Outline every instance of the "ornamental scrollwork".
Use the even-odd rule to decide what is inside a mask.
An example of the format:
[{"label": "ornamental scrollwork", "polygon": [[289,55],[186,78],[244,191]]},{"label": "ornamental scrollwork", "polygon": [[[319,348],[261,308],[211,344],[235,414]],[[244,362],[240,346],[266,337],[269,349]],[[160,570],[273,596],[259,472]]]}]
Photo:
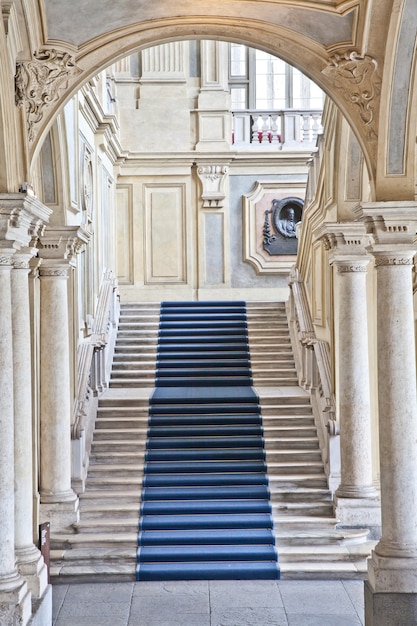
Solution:
[{"label": "ornamental scrollwork", "polygon": [[322,71],[322,73],[332,79],[334,86],[341,91],[344,99],[352,103],[358,107],[360,117],[364,124],[370,128],[369,138],[375,141],[377,137],[373,126],[376,121],[375,116],[376,100],[380,94],[381,86],[381,81],[378,71],[378,65],[376,60],[368,55],[361,56],[357,51],[348,51],[343,54],[336,54],[330,58],[330,62]]},{"label": "ornamental scrollwork", "polygon": [[338,273],[346,273],[361,272],[365,272],[367,271],[367,267],[363,264],[347,264],[339,265],[338,263],[337,268]]},{"label": "ornamental scrollwork", "polygon": [[412,257],[400,257],[380,256],[378,255],[375,259],[375,267],[388,266],[412,266],[414,262]]},{"label": "ornamental scrollwork", "polygon": [[39,272],[40,276],[55,277],[59,277],[68,278],[68,269],[64,268],[61,269],[57,268],[50,268],[40,266]]},{"label": "ornamental scrollwork", "polygon": [[26,108],[28,138],[31,143],[36,135],[34,126],[42,120],[46,108],[52,103],[59,99],[60,92],[68,87],[69,78],[82,72],[69,53],[52,49],[44,49],[34,53],[34,60],[29,62],[19,62],[16,67],[15,86],[15,95],[16,105]]},{"label": "ornamental scrollwork", "polygon": [[12,264],[12,256],[0,256],[0,266],[11,266]]}]

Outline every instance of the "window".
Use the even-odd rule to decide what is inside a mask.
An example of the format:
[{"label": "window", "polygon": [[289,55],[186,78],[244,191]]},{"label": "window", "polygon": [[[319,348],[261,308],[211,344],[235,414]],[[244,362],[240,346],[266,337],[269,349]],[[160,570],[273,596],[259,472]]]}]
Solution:
[{"label": "window", "polygon": [[233,111],[245,109],[270,110],[279,110],[288,108],[301,109],[321,109],[323,105],[324,94],[316,84],[298,70],[280,59],[263,51],[250,48],[240,44],[230,43],[229,84]]}]

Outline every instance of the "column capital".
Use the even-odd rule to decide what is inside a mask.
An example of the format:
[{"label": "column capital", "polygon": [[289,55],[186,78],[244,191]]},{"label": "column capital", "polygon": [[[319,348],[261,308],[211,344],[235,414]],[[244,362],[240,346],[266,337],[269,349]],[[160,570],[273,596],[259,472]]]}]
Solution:
[{"label": "column capital", "polygon": [[28,248],[32,240],[37,238],[44,228],[52,212],[49,208],[42,204],[35,196],[29,193],[7,194],[0,194],[0,251],[4,253],[4,256],[12,256],[15,252],[24,248]]},{"label": "column capital", "polygon": [[329,262],[337,267],[338,273],[362,272],[366,272],[368,264],[372,258],[367,251],[370,241],[370,236],[366,231],[365,225],[361,222],[340,222],[336,223],[323,223],[315,232],[317,238],[322,240],[327,251],[329,251]]},{"label": "column capital", "polygon": [[354,212],[357,216],[365,224],[366,230],[372,237],[370,249],[372,253],[392,250],[392,246],[406,250],[416,250],[417,246],[414,241],[417,229],[417,202],[411,201],[395,201],[390,202],[373,202],[363,203],[355,208]]},{"label": "column capital", "polygon": [[51,227],[46,229],[39,238],[38,247],[38,252],[39,256],[42,260],[42,265],[40,268],[40,275],[66,276],[69,268],[75,266],[75,258],[77,253],[81,252],[91,239],[92,233],[88,231],[82,226],[62,226],[60,227]]}]

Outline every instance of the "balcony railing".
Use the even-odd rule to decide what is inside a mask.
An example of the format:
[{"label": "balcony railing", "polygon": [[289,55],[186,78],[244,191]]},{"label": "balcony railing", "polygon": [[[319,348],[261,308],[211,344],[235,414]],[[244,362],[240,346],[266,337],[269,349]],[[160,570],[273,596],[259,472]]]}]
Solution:
[{"label": "balcony railing", "polygon": [[272,111],[262,110],[252,110],[246,109],[232,112],[233,120],[233,143],[236,148],[249,148],[296,149],[310,149],[315,147],[318,134],[322,131],[321,119],[322,113],[321,109],[312,110],[286,109]]}]

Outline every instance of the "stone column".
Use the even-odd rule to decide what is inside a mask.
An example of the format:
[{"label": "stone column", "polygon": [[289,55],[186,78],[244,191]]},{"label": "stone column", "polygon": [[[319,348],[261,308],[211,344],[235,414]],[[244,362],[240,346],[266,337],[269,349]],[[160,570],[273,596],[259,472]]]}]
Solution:
[{"label": "stone column", "polygon": [[[0,194],[0,391],[0,624],[27,624],[31,616],[31,595],[27,583],[16,568],[15,537],[15,487],[16,489],[16,508],[21,494],[17,485],[20,478],[21,458],[18,450],[15,446],[15,399],[19,390],[15,388],[18,383],[14,376],[16,364],[14,349],[12,316],[17,302],[12,298],[12,283],[11,274],[15,252],[28,245],[32,236],[49,212],[34,198],[30,198],[24,194]],[[28,441],[23,456],[31,467],[32,441]],[[32,534],[32,515],[26,522],[25,532]],[[24,382],[31,393],[30,378]],[[25,417],[31,419],[30,415]]]},{"label": "stone column", "polygon": [[373,485],[372,459],[368,329],[367,310],[367,268],[372,257],[365,250],[369,238],[362,223],[338,223],[325,225],[324,241],[329,251],[329,260],[336,270],[334,279],[335,285],[336,314],[335,318],[336,348],[338,356],[337,379],[338,410],[340,422],[341,483],[335,493],[336,516],[343,526],[360,526],[372,528],[379,536],[380,522],[380,505],[378,495]]},{"label": "stone column", "polygon": [[15,544],[18,570],[26,580],[33,595],[37,598],[41,598],[48,584],[47,570],[41,554],[33,542],[33,496],[32,451],[34,443],[32,433],[31,353],[30,313],[28,276],[30,260],[37,250],[29,249],[24,253],[14,254],[14,268],[11,275],[12,318],[13,338],[14,403],[14,439],[15,461]]},{"label": "stone column", "polygon": [[369,248],[375,259],[377,279],[378,388],[382,535],[368,563],[368,580],[365,584],[365,603],[366,625],[387,626],[393,624],[393,615],[398,615],[402,624],[417,623],[417,428],[416,360],[412,281],[413,257],[416,253],[415,236],[417,225],[417,202],[364,203],[357,213],[364,219],[368,230],[373,236],[373,243]]},{"label": "stone column", "polygon": [[40,372],[41,382],[40,405],[40,482],[41,518],[46,521],[50,521],[52,531],[62,530],[79,520],[79,504],[78,499],[71,486],[71,405],[69,324],[68,309],[68,274],[71,268],[78,227],[62,227],[58,229],[48,229],[39,242],[39,255],[42,260],[39,273],[40,277]]}]

